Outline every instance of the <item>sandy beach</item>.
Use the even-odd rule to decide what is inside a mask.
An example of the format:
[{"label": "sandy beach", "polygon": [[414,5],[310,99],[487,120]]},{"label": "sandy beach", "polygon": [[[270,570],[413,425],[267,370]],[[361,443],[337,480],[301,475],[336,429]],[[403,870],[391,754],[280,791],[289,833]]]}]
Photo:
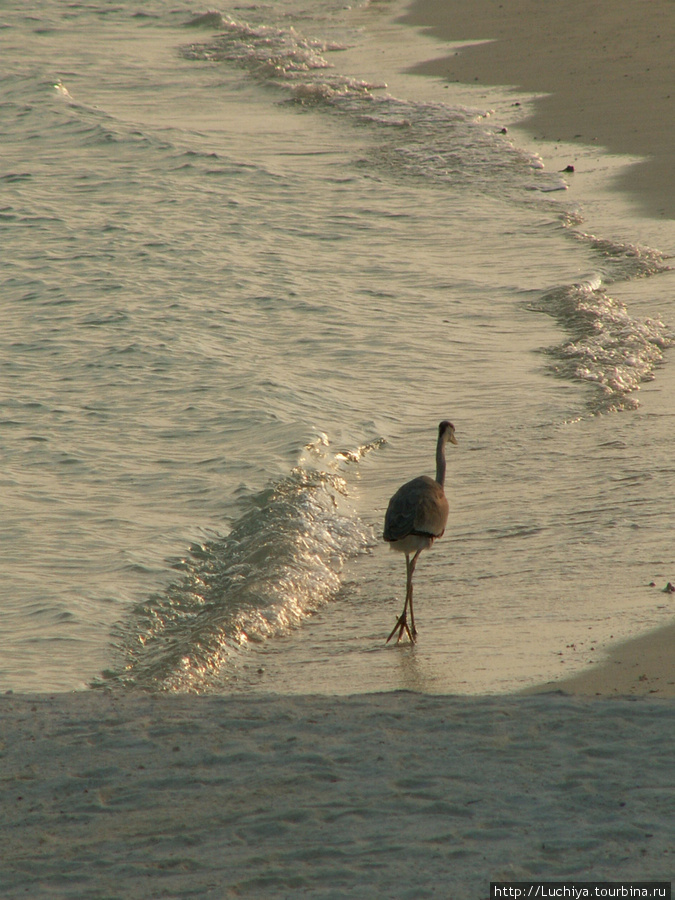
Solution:
[{"label": "sandy beach", "polygon": [[[10,900],[99,900],[266,898],[487,900],[490,881],[667,881],[675,870],[675,682],[675,624],[612,648],[607,658],[575,677],[542,685],[516,696],[442,696],[402,691],[337,696],[260,694],[225,696],[93,690],[68,694],[0,694],[0,823],[3,839],[0,897]],[[672,148],[675,144],[673,0],[653,0],[649,8],[622,0],[607,4],[577,0],[561,4],[488,0],[417,0],[404,21],[449,42],[491,40],[416,66],[416,71],[468,83],[507,85],[542,95],[527,126],[538,139],[591,143],[646,160],[625,170],[620,185],[646,214],[658,219],[675,217]]]},{"label": "sandy beach", "polygon": [[235,898],[444,898],[480,900],[489,896],[489,880],[668,880],[675,864],[673,789],[675,706],[664,701],[592,700],[554,696],[503,699],[432,697],[403,692],[345,698],[261,696],[249,699],[183,696],[87,694],[0,698],[0,814],[3,842],[0,894],[5,898]]},{"label": "sandy beach", "polygon": [[571,0],[562,4],[541,3],[536,0],[514,0],[508,4],[485,0],[469,3],[446,0],[416,0],[403,20],[449,42],[477,42],[415,67],[415,71],[467,84],[510,85],[519,90],[539,95],[534,114],[524,125],[539,140],[598,145],[614,153],[645,159],[620,175],[616,186],[626,192],[644,214],[660,218],[675,218],[675,184],[672,177],[675,136],[675,23],[670,0],[655,0],[646,6],[622,0],[609,4]]},{"label": "sandy beach", "polygon": [[673,651],[675,644],[675,624],[620,644],[609,652],[607,659],[573,677],[526,691],[526,693],[541,693],[554,688],[566,693],[586,696],[625,697],[647,696],[665,698],[675,698],[675,661]]}]

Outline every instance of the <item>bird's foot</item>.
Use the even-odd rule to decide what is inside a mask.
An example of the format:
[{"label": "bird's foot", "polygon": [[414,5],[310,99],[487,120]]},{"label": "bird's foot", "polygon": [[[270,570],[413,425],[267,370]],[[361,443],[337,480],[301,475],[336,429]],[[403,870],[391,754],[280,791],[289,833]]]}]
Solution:
[{"label": "bird's foot", "polygon": [[398,618],[394,628],[387,639],[386,643],[388,643],[394,635],[398,632],[396,643],[399,644],[404,632],[406,633],[411,643],[414,645],[417,632],[413,624],[412,631],[408,625],[406,616],[402,615]]}]

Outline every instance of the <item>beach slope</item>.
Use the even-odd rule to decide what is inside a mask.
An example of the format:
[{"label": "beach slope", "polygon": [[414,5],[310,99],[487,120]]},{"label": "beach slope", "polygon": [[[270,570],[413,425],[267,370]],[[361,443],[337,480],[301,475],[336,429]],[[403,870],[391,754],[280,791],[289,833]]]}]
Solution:
[{"label": "beach slope", "polygon": [[422,28],[444,42],[476,41],[475,45],[452,49],[447,56],[419,64],[413,71],[467,84],[511,85],[524,92],[540,95],[532,116],[523,124],[539,139],[600,145],[613,153],[645,159],[629,167],[619,177],[618,185],[639,205],[641,213],[659,218],[675,218],[675,181],[673,173],[675,138],[675,17],[672,0],[653,0],[647,5],[624,0],[603,3],[596,0],[567,0],[563,3],[542,3],[537,0],[512,0],[507,4],[496,0],[416,0],[401,21]]}]

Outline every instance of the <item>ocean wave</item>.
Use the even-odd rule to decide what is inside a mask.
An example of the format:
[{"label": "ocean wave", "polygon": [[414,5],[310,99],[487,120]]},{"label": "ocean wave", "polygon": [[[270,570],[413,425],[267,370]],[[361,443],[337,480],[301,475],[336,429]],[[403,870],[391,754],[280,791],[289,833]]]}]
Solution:
[{"label": "ocean wave", "polygon": [[663,358],[664,350],[675,345],[675,332],[660,319],[633,317],[621,301],[611,296],[608,289],[610,285],[636,278],[650,277],[670,269],[665,256],[658,251],[627,243],[614,242],[581,232],[571,232],[573,238],[588,244],[602,257],[602,270],[577,283],[561,286],[546,292],[528,308],[547,313],[555,318],[571,338],[545,351],[552,360],[551,370],[560,377],[589,383],[598,387],[589,404],[594,414],[637,408],[638,402],[634,395],[643,383],[653,380],[655,368]]},{"label": "ocean wave", "polygon": [[[346,47],[336,42],[306,38],[292,27],[242,22],[223,16],[219,33],[208,40],[183,46],[180,52],[187,59],[226,63],[245,70],[259,82],[276,87],[286,94],[285,102],[306,107],[320,107],[346,116],[359,125],[371,128],[374,141],[366,157],[357,162],[373,168],[386,170],[389,176],[419,177],[501,194],[565,190],[567,185],[560,175],[546,172],[540,156],[520,150],[506,135],[507,130],[492,122],[493,111],[450,106],[444,103],[401,100],[387,93],[385,82],[372,82],[339,72],[326,56]],[[186,24],[213,27],[216,21],[211,13]],[[378,134],[383,128],[388,132],[384,138]]]},{"label": "ocean wave", "polygon": [[[217,62],[224,61],[252,71],[259,77],[283,82],[299,74],[331,68],[323,53],[343,49],[341,45],[305,38],[292,27],[284,28],[263,24],[257,25],[235,20],[227,16],[221,16],[219,32],[212,41],[204,43],[193,43],[181,49],[182,54],[185,58]],[[213,26],[213,17],[199,17],[186,24],[194,26],[204,21]]]},{"label": "ocean wave", "polygon": [[306,447],[300,464],[287,476],[247,500],[247,508],[227,536],[192,545],[189,554],[172,564],[182,575],[163,592],[150,597],[135,608],[130,616],[117,627],[114,642],[120,665],[104,673],[93,685],[115,684],[149,690],[201,692],[233,675],[233,664],[247,645],[290,632],[339,593],[344,562],[366,551],[376,543],[372,529],[360,520],[349,503],[346,480],[336,471],[324,471],[312,467],[312,461],[328,462],[332,470],[357,461],[382,441],[376,441],[353,450],[332,452],[324,436]]}]

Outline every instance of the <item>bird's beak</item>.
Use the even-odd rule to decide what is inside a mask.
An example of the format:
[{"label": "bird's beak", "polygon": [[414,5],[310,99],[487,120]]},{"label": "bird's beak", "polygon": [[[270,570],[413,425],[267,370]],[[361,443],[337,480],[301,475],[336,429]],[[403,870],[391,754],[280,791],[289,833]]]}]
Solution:
[{"label": "bird's beak", "polygon": [[458,442],[454,434],[452,434],[449,439],[451,443],[455,444],[456,446],[458,443]]}]

